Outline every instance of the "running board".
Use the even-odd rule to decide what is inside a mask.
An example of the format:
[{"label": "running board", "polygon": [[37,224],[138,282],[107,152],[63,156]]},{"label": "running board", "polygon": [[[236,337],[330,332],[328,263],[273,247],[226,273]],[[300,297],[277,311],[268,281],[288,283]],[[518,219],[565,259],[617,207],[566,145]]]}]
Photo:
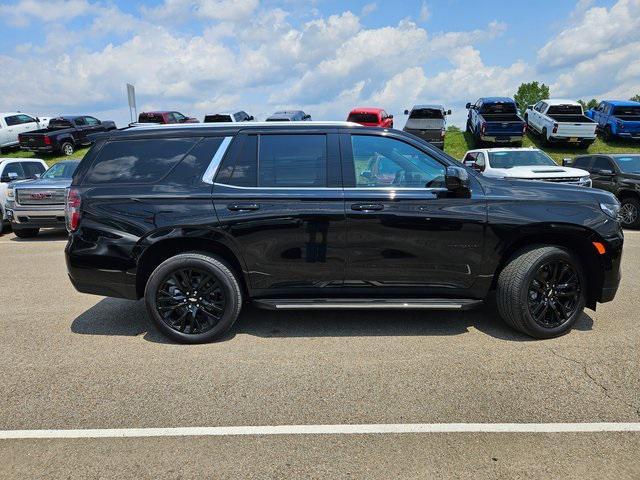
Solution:
[{"label": "running board", "polygon": [[371,299],[333,298],[335,299],[263,299],[253,300],[253,304],[260,308],[275,310],[331,309],[417,309],[440,310],[466,310],[481,305],[484,301],[471,299]]}]

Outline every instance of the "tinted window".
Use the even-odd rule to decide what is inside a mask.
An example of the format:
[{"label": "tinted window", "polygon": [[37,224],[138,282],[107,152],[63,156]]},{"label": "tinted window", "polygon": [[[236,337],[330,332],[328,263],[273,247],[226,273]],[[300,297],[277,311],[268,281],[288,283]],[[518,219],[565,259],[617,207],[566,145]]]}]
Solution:
[{"label": "tinted window", "polygon": [[21,162],[25,173],[26,178],[35,178],[37,174],[38,176],[45,172],[45,167],[38,162]]},{"label": "tinted window", "polygon": [[580,157],[575,160],[571,166],[577,168],[588,169],[591,161],[591,157]]},{"label": "tinted window", "polygon": [[230,116],[231,115],[217,114],[215,115],[206,115],[203,122],[208,123],[227,122],[231,122],[232,120]]},{"label": "tinted window", "polygon": [[257,142],[258,138],[255,134],[245,138],[243,145],[237,157],[232,169],[228,183],[232,185],[250,187],[255,187],[257,183]]},{"label": "tinted window", "polygon": [[68,128],[72,127],[72,124],[67,120],[60,118],[56,118],[58,119],[51,119],[49,123],[49,127],[52,128]]},{"label": "tinted window", "polygon": [[404,142],[387,137],[362,135],[351,135],[356,184],[357,187],[403,187],[407,188],[444,187],[445,166],[440,163],[425,153]]},{"label": "tinted window", "polygon": [[554,106],[550,106],[547,112],[548,115],[558,114],[563,115],[582,115],[582,110],[580,105],[556,105]]},{"label": "tinted window", "polygon": [[140,123],[164,123],[164,119],[162,114],[148,113],[141,113],[138,119]]},{"label": "tinted window", "polygon": [[260,139],[259,160],[259,185],[267,187],[326,187],[326,168],[327,146],[325,135],[261,135]]},{"label": "tinted window", "polygon": [[88,125],[99,125],[100,123],[98,120],[93,117],[83,117]]},{"label": "tinted window", "polygon": [[613,170],[613,168],[609,159],[605,157],[596,157],[592,166],[592,170]]},{"label": "tinted window", "polygon": [[378,117],[376,114],[368,113],[353,113],[348,116],[347,121],[358,123],[378,123]]},{"label": "tinted window", "polygon": [[481,113],[496,114],[516,114],[516,106],[514,103],[506,102],[497,102],[495,103],[486,103],[482,105]]},{"label": "tinted window", "polygon": [[78,126],[86,126],[87,124],[85,117],[79,117],[75,119],[74,118],[74,123]]},{"label": "tinted window", "polygon": [[409,119],[440,119],[444,118],[442,111],[438,109],[426,108],[422,108],[420,109],[415,109],[410,112]]},{"label": "tinted window", "polygon": [[11,116],[5,117],[5,122],[6,122],[8,126],[12,126],[17,125],[21,123],[19,117],[20,116],[15,115],[13,116]]},{"label": "tinted window", "polygon": [[613,111],[613,114],[617,116],[640,116],[640,106],[627,106],[625,107],[615,107]]},{"label": "tinted window", "polygon": [[197,142],[199,138],[166,138],[162,139],[129,140],[113,141],[105,144],[91,167],[86,180],[87,183],[148,183],[158,181],[172,170]]},{"label": "tinted window", "polygon": [[1,176],[5,177],[9,175],[9,174],[13,174],[17,175],[15,179],[24,179],[25,177],[24,171],[22,167],[19,162],[13,162],[15,163],[10,163],[6,165],[1,175]]}]

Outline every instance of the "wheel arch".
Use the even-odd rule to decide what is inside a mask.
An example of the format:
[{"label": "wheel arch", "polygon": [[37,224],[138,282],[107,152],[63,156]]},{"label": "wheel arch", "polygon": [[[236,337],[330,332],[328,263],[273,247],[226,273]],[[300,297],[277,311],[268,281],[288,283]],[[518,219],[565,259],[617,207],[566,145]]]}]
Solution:
[{"label": "wheel arch", "polygon": [[583,266],[587,285],[586,305],[594,310],[604,282],[604,265],[601,257],[592,242],[598,240],[598,235],[586,228],[578,230],[552,230],[524,233],[511,241],[503,247],[500,255],[501,259],[497,267],[493,278],[492,289],[496,287],[497,281],[500,273],[517,252],[529,247],[537,245],[542,246],[555,246],[563,248],[573,253]]},{"label": "wheel arch", "polygon": [[619,200],[621,200],[629,198],[634,198],[638,200],[640,200],[640,192],[636,190],[628,189],[622,189],[624,190],[619,190],[616,195]]},{"label": "wheel arch", "polygon": [[248,295],[248,284],[241,258],[230,247],[220,240],[205,238],[175,236],[159,240],[146,247],[138,257],[136,275],[136,290],[138,297],[143,297],[146,285],[151,274],[156,267],[166,260],[181,253],[194,252],[212,254],[226,262],[230,268],[236,275],[245,296]]}]

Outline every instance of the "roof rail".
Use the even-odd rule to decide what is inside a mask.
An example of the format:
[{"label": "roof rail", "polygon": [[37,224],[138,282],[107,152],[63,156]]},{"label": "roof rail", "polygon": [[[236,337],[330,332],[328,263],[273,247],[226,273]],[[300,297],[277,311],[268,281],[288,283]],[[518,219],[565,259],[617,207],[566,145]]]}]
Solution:
[{"label": "roof rail", "polygon": [[268,122],[222,122],[200,123],[163,124],[151,123],[145,123],[135,122],[128,125],[132,128],[149,129],[176,128],[240,128],[247,127],[284,126],[342,126],[347,127],[362,126],[358,123],[343,121],[270,121]]}]

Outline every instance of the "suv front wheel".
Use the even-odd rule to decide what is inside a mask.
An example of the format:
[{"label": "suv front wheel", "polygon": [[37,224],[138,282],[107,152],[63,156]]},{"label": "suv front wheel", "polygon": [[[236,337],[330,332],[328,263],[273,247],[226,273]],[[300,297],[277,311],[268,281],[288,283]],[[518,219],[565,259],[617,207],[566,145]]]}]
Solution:
[{"label": "suv front wheel", "polygon": [[534,246],[520,251],[514,255],[499,275],[497,289],[497,306],[502,318],[512,327],[530,336],[541,339],[559,336],[569,331],[581,315],[585,306],[585,290],[586,286],[583,268],[577,259],[565,249],[554,246]]},{"label": "suv front wheel", "polygon": [[161,263],[152,273],[145,288],[145,301],[148,313],[160,331],[171,338],[184,343],[204,343],[218,339],[231,328],[239,315],[242,304],[242,292],[236,277],[230,268],[221,260],[209,255],[200,253],[187,253],[174,256]]}]

